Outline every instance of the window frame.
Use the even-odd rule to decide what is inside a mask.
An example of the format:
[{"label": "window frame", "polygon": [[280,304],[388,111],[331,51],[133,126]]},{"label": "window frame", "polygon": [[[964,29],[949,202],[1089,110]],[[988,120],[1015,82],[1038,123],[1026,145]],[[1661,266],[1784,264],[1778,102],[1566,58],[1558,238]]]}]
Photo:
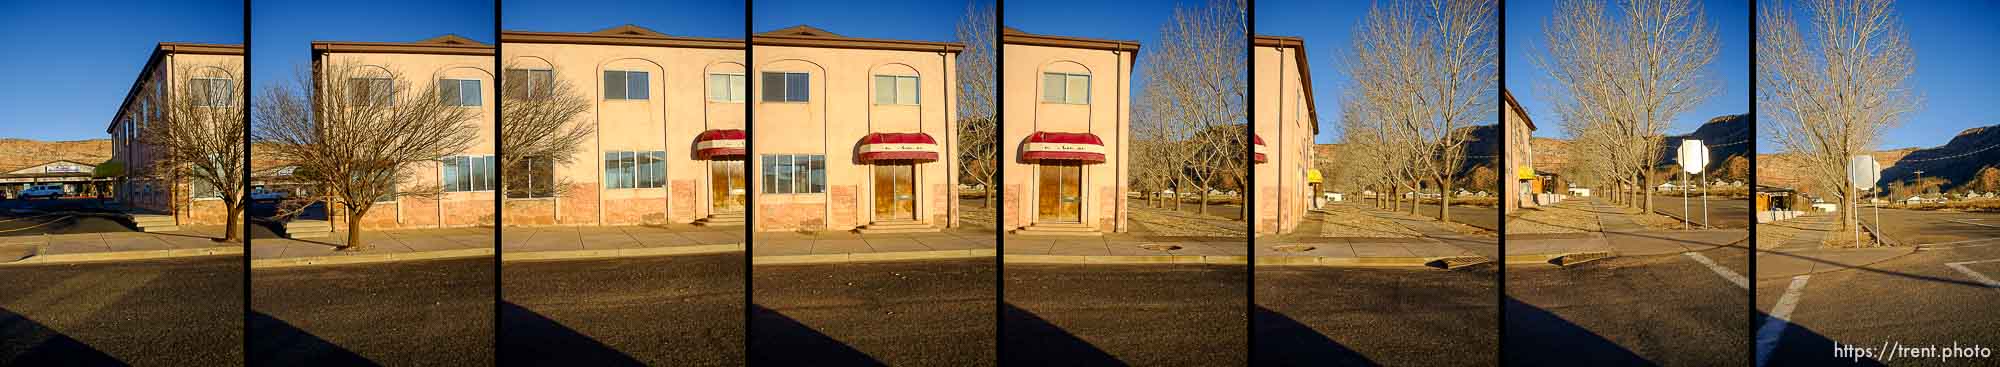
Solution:
[{"label": "window frame", "polygon": [[[233,89],[233,79],[225,77],[197,77],[189,77],[187,88],[191,95],[197,83],[202,91],[202,98],[196,99],[196,107],[234,107]],[[218,105],[216,85],[217,81],[222,83],[222,99]]]},{"label": "window frame", "polygon": [[[1039,102],[1076,105],[1085,105],[1089,104],[1092,83],[1090,74],[1082,74],[1055,72],[1042,72],[1042,79],[1043,85],[1038,97]],[[1058,86],[1062,87],[1063,97],[1059,100],[1050,100],[1049,89],[1055,86],[1048,82],[1051,76],[1061,76],[1064,82]],[[1083,82],[1083,90],[1080,100],[1070,100],[1069,85],[1072,78],[1081,78]]]},{"label": "window frame", "polygon": [[[875,89],[871,98],[872,105],[896,105],[913,106],[921,104],[921,77],[916,75],[877,74],[871,79]],[[906,79],[911,80],[910,101],[902,102],[901,81]],[[888,96],[890,100],[886,102],[882,101],[885,85],[884,80],[890,82],[885,84],[890,94]]]},{"label": "window frame", "polygon": [[442,191],[447,193],[462,192],[472,193],[496,191],[498,184],[494,165],[497,164],[497,157],[490,155],[459,155],[444,158],[440,163],[439,182]]},{"label": "window frame", "polygon": [[[768,94],[773,86],[768,83],[761,88],[766,88],[765,93],[760,93],[760,102],[775,103],[811,103],[811,73],[805,72],[765,71],[760,73],[760,80],[764,80],[773,75],[778,75],[785,82],[776,86],[779,91],[779,100],[772,100]],[[793,76],[803,79],[803,93],[793,93]]]},{"label": "window frame", "polygon": [[[650,100],[650,87],[651,83],[650,72],[634,70],[611,70],[607,69],[602,72],[603,99],[607,101],[645,101]],[[640,95],[636,98],[633,97],[633,74],[643,75],[644,80],[639,82],[645,83],[638,89]],[[609,82],[615,72],[617,76],[620,94],[615,99],[611,93],[612,83]]]},{"label": "window frame", "polygon": [[[388,77],[357,77],[348,77],[349,89],[348,102],[351,106],[395,106],[395,79]],[[365,81],[369,82],[367,90],[368,95],[362,98],[357,98],[354,82]],[[387,87],[384,92],[378,98],[375,83],[385,83]]]},{"label": "window frame", "polygon": [[[722,72],[707,74],[706,88],[708,88],[707,98],[708,102],[731,103],[742,103],[747,102],[748,88],[747,74],[739,72],[735,73]],[[724,99],[716,99],[714,82],[717,77],[723,77]]]},{"label": "window frame", "polygon": [[[481,107],[483,103],[481,80],[477,79],[464,79],[442,78],[437,82],[442,86],[438,91],[441,99],[446,105],[456,107]],[[473,88],[473,94],[465,94],[465,84],[471,84]],[[459,97],[454,101],[447,97],[454,93]],[[464,103],[467,98],[472,98],[471,104]]]},{"label": "window frame", "polygon": [[[502,98],[542,99],[552,97],[555,83],[555,76],[552,69],[532,68],[519,68],[515,69],[507,69],[503,71],[501,83],[503,83]],[[527,83],[524,89],[528,95],[524,96],[514,95],[506,84],[515,83],[506,76],[516,74],[522,75],[522,82]],[[540,84],[536,84],[538,76],[545,76]]]},{"label": "window frame", "polygon": [[765,154],[760,156],[760,165],[763,169],[759,171],[760,187],[760,194],[783,195],[826,195],[825,154]]}]

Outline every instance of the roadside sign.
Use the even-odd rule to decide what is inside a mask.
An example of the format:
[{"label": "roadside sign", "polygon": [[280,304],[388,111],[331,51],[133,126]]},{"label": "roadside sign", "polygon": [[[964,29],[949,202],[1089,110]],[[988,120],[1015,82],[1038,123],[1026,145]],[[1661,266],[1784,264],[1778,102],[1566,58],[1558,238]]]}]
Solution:
[{"label": "roadside sign", "polygon": [[1880,166],[1871,155],[1856,155],[1851,157],[1848,166],[1848,176],[1849,182],[1855,189],[1864,191],[1871,190],[1880,177]]},{"label": "roadside sign", "polygon": [[1709,162],[1709,151],[1701,140],[1693,139],[1687,139],[1682,142],[1678,152],[1678,161],[1684,172],[1691,174],[1698,174],[1702,172],[1705,167]]}]

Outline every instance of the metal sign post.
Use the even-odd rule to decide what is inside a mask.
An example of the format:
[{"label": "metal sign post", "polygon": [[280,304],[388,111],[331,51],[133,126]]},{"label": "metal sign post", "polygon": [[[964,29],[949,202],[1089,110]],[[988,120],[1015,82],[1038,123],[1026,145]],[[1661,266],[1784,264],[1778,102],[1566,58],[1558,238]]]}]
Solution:
[{"label": "metal sign post", "polygon": [[[1683,194],[1683,210],[1682,215],[1685,229],[1691,229],[1691,221],[1693,216],[1688,212],[1688,190],[1686,177],[1693,174],[1705,172],[1705,167],[1709,162],[1709,153],[1707,148],[1700,139],[1684,139],[1680,145],[1677,158],[1682,169],[1683,183],[1681,190]],[[1704,186],[1703,206],[1704,210],[1704,224],[1706,227],[1706,186]]]},{"label": "metal sign post", "polygon": [[[1848,166],[1849,183],[1856,191],[1867,192],[1874,188],[1875,182],[1879,180],[1880,166],[1871,155],[1856,155],[1851,157]],[[1858,198],[1851,198],[1853,203],[1851,216],[1857,223],[1855,230],[1855,245],[1860,246],[1861,242],[1860,233],[1859,202]],[[1879,225],[1879,206],[1877,209]]]}]

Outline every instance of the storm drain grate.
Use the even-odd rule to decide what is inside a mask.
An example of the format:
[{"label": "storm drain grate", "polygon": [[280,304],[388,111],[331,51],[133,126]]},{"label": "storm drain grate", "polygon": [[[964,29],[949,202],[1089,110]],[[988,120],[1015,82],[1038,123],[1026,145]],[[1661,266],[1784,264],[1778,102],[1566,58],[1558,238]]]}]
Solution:
[{"label": "storm drain grate", "polygon": [[1273,250],[1279,252],[1302,252],[1314,250],[1317,247],[1306,245],[1278,245],[1272,247]]},{"label": "storm drain grate", "polygon": [[1173,251],[1182,249],[1182,246],[1167,244],[1142,244],[1137,247],[1144,249],[1156,251]]}]

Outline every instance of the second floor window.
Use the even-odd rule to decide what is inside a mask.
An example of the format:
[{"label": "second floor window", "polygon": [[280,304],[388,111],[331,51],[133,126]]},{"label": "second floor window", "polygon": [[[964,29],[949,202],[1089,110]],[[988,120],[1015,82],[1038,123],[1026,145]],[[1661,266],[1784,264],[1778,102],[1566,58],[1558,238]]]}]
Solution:
[{"label": "second floor window", "polygon": [[211,107],[227,107],[233,103],[233,91],[230,79],[197,77],[188,80],[188,96],[196,106]]},{"label": "second floor window", "polygon": [[769,102],[808,102],[810,93],[810,75],[805,73],[771,72],[763,72],[762,77],[762,101]]},{"label": "second floor window", "polygon": [[746,94],[745,88],[746,78],[745,74],[732,74],[719,73],[708,75],[708,97],[711,102],[744,102]]},{"label": "second floor window", "polygon": [[874,77],[875,85],[874,104],[918,105],[919,78],[915,76],[902,76],[878,75]]},{"label": "second floor window", "polygon": [[445,79],[440,81],[440,95],[445,105],[452,106],[481,106],[480,80]]},{"label": "second floor window", "polygon": [[553,75],[552,70],[538,69],[507,69],[503,75],[502,84],[508,96],[514,98],[544,98],[552,95],[553,83]]},{"label": "second floor window", "polygon": [[348,98],[350,103],[357,106],[366,106],[389,105],[393,103],[394,85],[393,80],[388,78],[350,78],[348,82],[349,93]]},{"label": "second floor window", "polygon": [[1087,104],[1090,85],[1089,75],[1058,73],[1044,73],[1044,79],[1042,87],[1042,102],[1072,104]]},{"label": "second floor window", "polygon": [[490,191],[495,189],[495,156],[461,156],[445,158],[443,162],[441,185],[446,192]]},{"label": "second floor window", "polygon": [[604,71],[604,91],[605,99],[616,100],[644,100],[649,98],[648,79],[648,73],[640,71]]}]

